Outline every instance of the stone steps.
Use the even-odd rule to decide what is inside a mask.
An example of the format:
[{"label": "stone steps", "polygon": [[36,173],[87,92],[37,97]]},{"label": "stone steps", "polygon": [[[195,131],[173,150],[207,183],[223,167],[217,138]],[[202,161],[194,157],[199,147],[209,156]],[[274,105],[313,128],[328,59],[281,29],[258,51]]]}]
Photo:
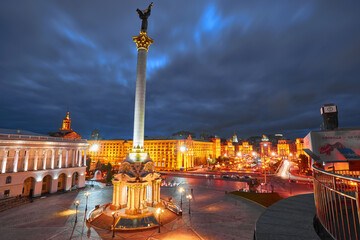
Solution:
[{"label": "stone steps", "polygon": [[11,208],[13,208],[27,203],[31,201],[29,199],[28,197],[25,197],[21,198],[12,198],[1,201],[0,202],[0,212],[2,212]]},{"label": "stone steps", "polygon": [[105,229],[110,229],[110,228],[113,223],[113,218],[108,216],[104,214],[101,214],[100,216],[94,219],[90,224],[98,228]]}]

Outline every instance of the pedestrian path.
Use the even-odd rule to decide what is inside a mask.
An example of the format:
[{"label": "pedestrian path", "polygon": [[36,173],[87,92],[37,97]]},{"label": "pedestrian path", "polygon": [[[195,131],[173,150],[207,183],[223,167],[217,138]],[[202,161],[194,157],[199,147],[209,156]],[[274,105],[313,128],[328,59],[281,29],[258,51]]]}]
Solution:
[{"label": "pedestrian path", "polygon": [[256,224],[255,235],[255,240],[286,240],[290,239],[299,240],[316,240],[320,239],[316,233],[313,226],[313,219],[316,213],[313,194],[303,194],[284,199],[267,208],[265,212],[261,215]]}]

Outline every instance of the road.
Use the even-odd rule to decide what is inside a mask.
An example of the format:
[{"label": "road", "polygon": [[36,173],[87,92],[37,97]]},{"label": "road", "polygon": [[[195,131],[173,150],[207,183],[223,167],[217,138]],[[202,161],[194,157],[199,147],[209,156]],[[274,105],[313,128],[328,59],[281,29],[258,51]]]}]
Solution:
[{"label": "road", "polygon": [[[242,180],[225,179],[220,177],[221,173],[217,173],[218,174],[216,178],[210,178],[209,172],[199,172],[193,173],[189,172],[185,173],[181,173],[163,172],[167,182],[171,181],[170,177],[174,178],[178,182],[184,182],[189,181],[192,185],[196,186],[200,186],[200,188],[205,188],[212,189],[225,192],[226,191],[235,191],[241,189],[247,189],[247,183]],[[275,175],[271,175],[267,174],[266,181],[267,183],[267,190],[271,192],[271,184],[273,187],[273,191],[279,193],[282,197],[286,198],[290,196],[309,193],[313,193],[313,185],[311,181],[295,180],[289,182],[289,178],[283,178]],[[228,175],[235,174],[241,176],[245,175],[249,175],[253,178],[257,178],[261,183],[265,183],[265,175],[260,173],[235,173],[222,173]],[[264,190],[266,189],[264,185],[258,188]]]}]

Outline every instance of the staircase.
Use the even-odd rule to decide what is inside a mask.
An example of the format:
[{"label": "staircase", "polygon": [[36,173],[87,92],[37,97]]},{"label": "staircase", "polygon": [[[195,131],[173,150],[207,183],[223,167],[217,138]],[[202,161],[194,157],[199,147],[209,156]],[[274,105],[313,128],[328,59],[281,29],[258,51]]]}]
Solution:
[{"label": "staircase", "polygon": [[2,200],[0,200],[0,212],[2,212],[8,209],[16,207],[27,203],[30,202],[29,198],[27,197],[18,198],[12,197],[14,198],[9,198]]},{"label": "staircase", "polygon": [[102,213],[102,214],[94,219],[90,224],[98,228],[103,229],[110,229],[113,223],[113,218],[108,216],[107,215]]}]

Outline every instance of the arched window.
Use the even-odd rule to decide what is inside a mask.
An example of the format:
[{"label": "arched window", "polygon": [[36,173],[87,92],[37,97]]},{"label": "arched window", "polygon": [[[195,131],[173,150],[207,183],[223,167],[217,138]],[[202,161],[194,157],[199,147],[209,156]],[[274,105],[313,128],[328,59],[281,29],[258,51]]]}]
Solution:
[{"label": "arched window", "polygon": [[11,178],[12,180],[11,176],[8,176],[6,179],[6,184],[10,184],[11,182]]}]

